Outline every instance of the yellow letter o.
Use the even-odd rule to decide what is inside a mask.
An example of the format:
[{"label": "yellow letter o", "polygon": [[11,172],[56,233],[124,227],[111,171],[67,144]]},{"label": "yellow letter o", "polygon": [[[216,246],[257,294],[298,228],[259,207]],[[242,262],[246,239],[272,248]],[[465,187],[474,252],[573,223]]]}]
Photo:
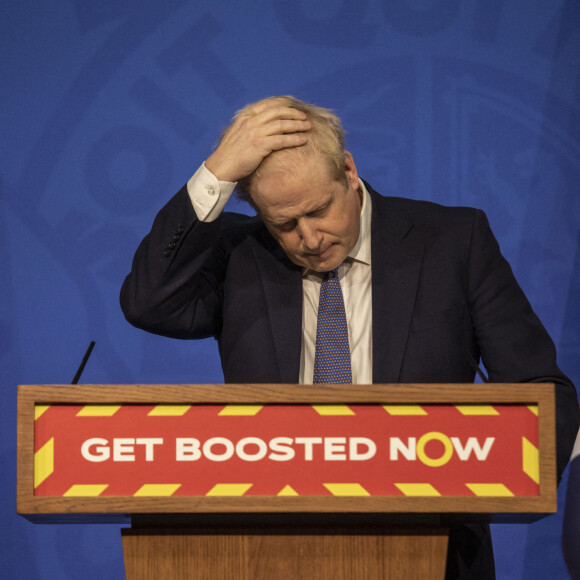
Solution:
[{"label": "yellow letter o", "polygon": [[[417,442],[417,455],[424,464],[433,467],[438,467],[444,465],[451,459],[453,452],[453,446],[449,438],[441,432],[430,432],[423,435]],[[432,440],[437,440],[443,443],[445,448],[443,454],[438,458],[433,459],[427,456],[425,452],[425,445]]]}]

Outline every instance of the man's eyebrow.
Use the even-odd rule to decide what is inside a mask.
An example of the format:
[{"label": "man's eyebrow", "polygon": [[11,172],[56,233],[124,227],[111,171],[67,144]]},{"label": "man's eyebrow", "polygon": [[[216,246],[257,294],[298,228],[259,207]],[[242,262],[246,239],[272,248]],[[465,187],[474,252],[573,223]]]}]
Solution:
[{"label": "man's eyebrow", "polygon": [[285,225],[283,224],[289,223],[295,220],[295,218],[291,217],[283,217],[275,218],[277,217],[264,216],[266,220],[267,221],[273,225]]},{"label": "man's eyebrow", "polygon": [[324,202],[313,210],[309,211],[307,215],[315,214],[316,213],[322,211],[327,208],[330,204],[332,200],[329,199]]}]

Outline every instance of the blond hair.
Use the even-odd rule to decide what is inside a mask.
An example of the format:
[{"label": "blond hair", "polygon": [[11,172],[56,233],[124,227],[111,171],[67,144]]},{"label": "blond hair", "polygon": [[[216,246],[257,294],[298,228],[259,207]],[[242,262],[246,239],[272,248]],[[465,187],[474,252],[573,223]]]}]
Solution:
[{"label": "blond hair", "polygon": [[274,163],[288,171],[294,171],[301,166],[300,162],[317,154],[321,155],[326,159],[331,177],[342,182],[346,182],[344,153],[345,135],[340,118],[328,109],[309,104],[291,96],[273,96],[248,105],[238,111],[235,118],[240,115],[255,115],[254,107],[259,104],[266,103],[276,104],[291,107],[305,113],[311,124],[311,128],[307,135],[308,139],[307,143],[303,146],[284,149],[270,153],[252,173],[238,182],[236,188],[238,197],[252,205],[251,188],[254,179],[258,178]]}]

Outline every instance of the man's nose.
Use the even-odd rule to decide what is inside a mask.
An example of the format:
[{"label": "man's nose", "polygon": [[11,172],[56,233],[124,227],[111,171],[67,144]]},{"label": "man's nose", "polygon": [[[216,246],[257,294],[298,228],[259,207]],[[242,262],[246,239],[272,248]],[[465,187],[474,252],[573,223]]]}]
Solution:
[{"label": "man's nose", "polygon": [[301,237],[304,246],[307,251],[315,251],[319,249],[321,245],[323,236],[322,236],[321,232],[306,221],[299,223],[300,238]]}]

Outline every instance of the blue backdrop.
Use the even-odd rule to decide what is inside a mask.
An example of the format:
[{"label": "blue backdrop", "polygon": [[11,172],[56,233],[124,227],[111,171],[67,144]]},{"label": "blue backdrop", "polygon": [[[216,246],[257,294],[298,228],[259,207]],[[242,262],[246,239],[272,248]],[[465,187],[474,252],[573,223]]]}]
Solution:
[{"label": "blue backdrop", "polygon": [[[136,246],[149,227],[157,209],[192,175],[235,110],[266,95],[288,94],[338,110],[348,131],[347,143],[361,174],[382,193],[484,208],[503,249],[527,295],[558,345],[560,366],[580,385],[580,194],[580,140],[579,107],[580,3],[572,0],[247,0],[243,2],[198,0],[25,0],[3,3],[0,24],[2,94],[0,232],[2,275],[0,310],[0,361],[2,372],[1,441],[2,576],[13,579],[121,578],[123,573],[119,525],[33,525],[15,514],[15,427],[16,384],[69,383],[91,338],[98,343],[82,379],[88,383],[207,383],[223,381],[214,341],[182,342],[146,335],[125,323],[118,304],[118,292]],[[530,526],[493,526],[499,578],[536,579],[567,577],[560,550],[561,513]]]}]

